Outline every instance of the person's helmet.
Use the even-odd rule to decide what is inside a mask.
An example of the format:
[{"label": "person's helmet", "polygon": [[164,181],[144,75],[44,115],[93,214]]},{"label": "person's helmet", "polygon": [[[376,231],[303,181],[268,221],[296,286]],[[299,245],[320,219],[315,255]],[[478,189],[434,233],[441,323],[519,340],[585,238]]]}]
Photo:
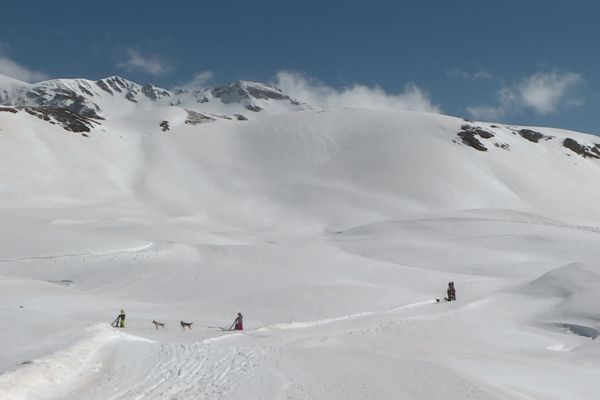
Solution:
[{"label": "person's helmet", "polygon": [[238,314],[238,316],[242,316],[242,314],[238,312],[237,316]]}]

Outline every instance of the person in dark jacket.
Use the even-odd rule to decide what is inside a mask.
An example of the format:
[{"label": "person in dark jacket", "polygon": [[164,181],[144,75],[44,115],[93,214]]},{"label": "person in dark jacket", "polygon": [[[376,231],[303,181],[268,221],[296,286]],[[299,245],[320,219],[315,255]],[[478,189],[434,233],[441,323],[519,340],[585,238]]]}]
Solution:
[{"label": "person in dark jacket", "polygon": [[229,330],[243,330],[243,317],[241,313],[238,313],[237,316]]}]

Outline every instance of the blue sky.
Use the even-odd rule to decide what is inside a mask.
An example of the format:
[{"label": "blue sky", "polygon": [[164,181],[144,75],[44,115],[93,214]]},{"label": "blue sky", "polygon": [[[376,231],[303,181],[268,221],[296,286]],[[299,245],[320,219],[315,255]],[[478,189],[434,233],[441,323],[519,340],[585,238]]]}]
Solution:
[{"label": "blue sky", "polygon": [[222,0],[200,1],[27,1],[4,0],[0,16],[0,73],[29,81],[60,77],[84,77],[95,79],[116,74],[142,83],[151,82],[167,88],[195,83],[202,85],[223,83],[238,79],[255,80],[278,83],[298,95],[326,96],[333,105],[341,97],[348,103],[374,94],[378,99],[389,98],[392,104],[415,104],[455,116],[522,124],[556,126],[600,134],[600,55],[597,45],[600,34],[600,3],[589,1],[511,1],[466,0],[446,1],[284,1]]}]

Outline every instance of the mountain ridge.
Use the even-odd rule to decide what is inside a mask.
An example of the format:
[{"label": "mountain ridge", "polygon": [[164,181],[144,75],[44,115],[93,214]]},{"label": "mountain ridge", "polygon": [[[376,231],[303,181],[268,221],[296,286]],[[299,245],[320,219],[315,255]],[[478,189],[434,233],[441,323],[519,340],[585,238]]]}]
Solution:
[{"label": "mountain ridge", "polygon": [[[210,88],[197,88],[168,90],[149,83],[143,85],[119,76],[115,75],[93,81],[85,78],[61,79],[53,79],[31,84],[13,80],[7,77],[0,77],[0,106],[49,107],[63,108],[87,118],[104,119],[114,117],[121,117],[134,112],[138,109],[143,110],[154,104],[164,106],[182,106],[195,111],[206,111],[234,115],[243,112],[255,113],[263,110],[279,112],[308,107],[282,93],[280,89],[264,83],[238,80],[231,83]],[[272,107],[273,102],[281,103],[279,107]]]}]

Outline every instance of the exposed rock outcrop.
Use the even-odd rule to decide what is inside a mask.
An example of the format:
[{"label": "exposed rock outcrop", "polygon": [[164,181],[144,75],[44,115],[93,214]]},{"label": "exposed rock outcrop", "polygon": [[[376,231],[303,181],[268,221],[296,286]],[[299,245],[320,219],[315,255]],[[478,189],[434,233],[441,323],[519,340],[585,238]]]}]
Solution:
[{"label": "exposed rock outcrop", "polygon": [[185,119],[185,124],[195,125],[203,123],[215,121],[217,119],[203,113],[198,112],[186,109],[187,115],[188,115],[186,121]]},{"label": "exposed rock outcrop", "polygon": [[463,144],[465,144],[479,151],[486,151],[488,150],[485,146],[477,137],[485,139],[489,139],[495,137],[493,133],[480,127],[477,127],[469,125],[461,125],[461,131],[457,134],[461,139]]},{"label": "exposed rock outcrop", "polygon": [[600,145],[597,144],[593,146],[588,146],[581,144],[575,140],[571,138],[566,138],[563,142],[563,146],[580,155],[586,157],[600,159]]},{"label": "exposed rock outcrop", "polygon": [[250,111],[255,112],[259,112],[263,109],[259,106],[255,105],[246,105],[245,108]]},{"label": "exposed rock outcrop", "polygon": [[462,143],[463,143],[477,150],[482,151],[487,151],[487,148],[475,137],[476,135],[474,132],[470,131],[464,131],[464,130],[460,132],[459,131],[458,136],[462,139]]},{"label": "exposed rock outcrop", "polygon": [[516,132],[522,137],[526,139],[531,142],[536,143],[537,143],[542,139],[547,140],[549,140],[553,138],[550,136],[545,135],[539,132],[528,129],[520,129],[520,130]]},{"label": "exposed rock outcrop", "polygon": [[80,133],[83,132],[90,132],[91,130],[98,122],[93,119],[82,116],[63,108],[45,107],[22,107],[28,113],[52,124],[58,124],[68,131]]}]

